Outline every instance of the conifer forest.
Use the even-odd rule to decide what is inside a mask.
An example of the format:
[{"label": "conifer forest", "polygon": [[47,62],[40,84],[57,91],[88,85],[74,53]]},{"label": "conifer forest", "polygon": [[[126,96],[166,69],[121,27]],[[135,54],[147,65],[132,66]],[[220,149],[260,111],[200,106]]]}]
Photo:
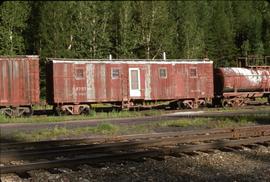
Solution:
[{"label": "conifer forest", "polygon": [[39,55],[43,62],[45,57],[87,58],[106,59],[111,54],[114,59],[123,58],[158,59],[162,58],[162,53],[166,51],[167,59],[200,58],[207,57],[214,61],[216,66],[233,66],[236,58],[240,56],[253,55],[259,56],[270,55],[270,1],[252,1],[5,1],[0,4],[0,55]]}]

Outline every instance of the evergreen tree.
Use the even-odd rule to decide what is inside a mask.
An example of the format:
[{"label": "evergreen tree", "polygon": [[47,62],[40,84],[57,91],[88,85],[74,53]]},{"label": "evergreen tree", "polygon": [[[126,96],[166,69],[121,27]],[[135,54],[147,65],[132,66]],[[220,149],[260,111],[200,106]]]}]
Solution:
[{"label": "evergreen tree", "polygon": [[70,41],[70,26],[71,20],[69,12],[71,2],[64,2],[46,1],[48,2],[43,2],[40,14],[41,18],[39,26],[40,46],[40,53],[42,57],[67,57],[72,56],[68,48]]},{"label": "evergreen tree", "polygon": [[144,57],[148,59],[160,58],[163,51],[169,52],[172,41],[172,25],[169,19],[168,6],[167,2],[163,1],[154,2],[152,1],[135,1],[137,8],[135,14],[137,22],[136,23],[136,31],[139,31],[139,42],[136,48],[137,56],[142,58]]},{"label": "evergreen tree", "polygon": [[234,21],[235,33],[235,43],[237,50],[238,48],[239,55],[244,56],[246,56],[248,53],[249,55],[251,50],[250,47],[249,32],[251,28],[251,18],[253,9],[252,6],[252,2],[250,1],[245,1],[247,2],[241,1],[240,2],[236,1],[238,2],[233,2],[233,6],[235,22]]},{"label": "evergreen tree", "polygon": [[254,55],[258,56],[262,56],[264,52],[264,49],[262,41],[262,13],[260,12],[260,8],[261,2],[259,2],[253,1],[252,4],[253,9],[251,18],[251,24],[249,34],[249,38],[251,45],[251,50]]},{"label": "evergreen tree", "polygon": [[30,9],[29,4],[28,2],[14,1],[6,1],[1,4],[0,9],[0,39],[1,43],[0,52],[1,55],[6,55],[25,54],[25,44],[24,33],[27,26],[27,22],[29,15]]},{"label": "evergreen tree", "polygon": [[198,1],[195,6],[196,6],[196,10],[195,14],[197,15],[197,21],[198,29],[200,30],[200,34],[202,43],[201,42],[202,47],[200,48],[202,52],[201,51],[202,55],[198,55],[198,57],[202,56],[203,57],[208,57],[208,52],[206,44],[207,43],[210,32],[210,30],[209,28],[211,23],[210,21],[212,13],[211,8],[208,2],[209,1]]},{"label": "evergreen tree", "polygon": [[210,30],[209,31],[209,35],[207,43],[207,48],[209,52],[209,57],[213,60],[215,60],[215,64],[218,66],[228,66],[231,64],[230,61],[235,59],[234,58],[235,49],[234,38],[233,22],[232,9],[231,2],[227,2],[221,1],[223,2],[213,2],[211,3],[211,7],[213,8],[212,12],[211,22],[209,26]]},{"label": "evergreen tree", "polygon": [[198,17],[196,15],[197,10],[196,9],[196,2],[190,1],[182,1],[180,2],[175,2],[176,9],[176,13],[177,12],[175,16],[176,20],[177,34],[177,45],[179,48],[179,55],[180,57],[189,58],[193,58],[202,57],[205,45],[204,47],[204,39],[203,37],[204,33],[199,25],[198,21],[199,21]]},{"label": "evergreen tree", "polygon": [[263,40],[264,46],[264,54],[269,56],[270,54],[270,3],[268,2],[264,2],[263,16],[262,27]]},{"label": "evergreen tree", "polygon": [[71,10],[75,12],[74,16],[74,20],[73,27],[75,33],[74,36],[74,49],[77,53],[77,57],[90,58],[104,58],[108,57],[111,48],[110,35],[110,29],[112,25],[108,24],[110,23],[111,6],[111,2],[86,2],[76,2],[77,7]]},{"label": "evergreen tree", "polygon": [[65,57],[88,58],[107,58],[110,53],[116,58],[161,58],[162,52],[166,52],[169,58],[198,58],[207,56],[219,65],[233,65],[233,59],[239,56],[253,55],[270,55],[270,9],[269,2],[265,1],[171,1],[120,1],[114,2],[88,1],[81,1],[59,2],[55,1],[43,2],[18,2],[1,2],[0,7],[0,37],[1,43],[0,54],[38,54],[42,57]]},{"label": "evergreen tree", "polygon": [[27,22],[27,26],[25,31],[26,49],[26,53],[30,55],[31,54],[39,55],[40,51],[40,28],[39,30],[40,22],[40,16],[41,10],[43,3],[42,1],[31,1],[30,3],[29,1],[30,9],[30,13],[29,18]]},{"label": "evergreen tree", "polygon": [[134,48],[138,45],[139,41],[139,36],[138,27],[136,27],[136,22],[135,13],[134,11],[136,7],[134,2],[130,1],[115,1],[117,2],[113,2],[113,11],[111,19],[111,23],[112,27],[111,32],[111,40],[113,44],[112,50],[115,57],[120,58],[133,58],[136,56],[134,55],[135,51]]}]

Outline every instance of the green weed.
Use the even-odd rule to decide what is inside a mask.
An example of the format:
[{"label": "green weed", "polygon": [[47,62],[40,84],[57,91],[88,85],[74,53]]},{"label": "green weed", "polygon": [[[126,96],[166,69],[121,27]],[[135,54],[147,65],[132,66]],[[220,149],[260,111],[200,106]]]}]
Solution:
[{"label": "green weed", "polygon": [[111,124],[112,123],[103,123],[99,124],[96,128],[95,126],[94,133],[101,134],[114,134],[118,132],[119,130],[119,126]]},{"label": "green weed", "polygon": [[137,117],[160,115],[164,113],[164,111],[153,110],[143,111],[117,111],[113,110],[112,112],[97,112],[93,110],[91,110],[89,115],[81,115],[61,116],[62,117],[54,116],[36,116],[28,117],[10,118],[2,116],[0,116],[0,123],[44,123],[57,122],[68,121],[79,120],[100,119],[120,118]]},{"label": "green weed", "polygon": [[5,122],[7,119],[5,115],[4,114],[0,114],[0,123],[3,122]]},{"label": "green weed", "polygon": [[204,128],[216,128],[237,127],[244,126],[253,125],[259,122],[264,122],[270,124],[270,116],[258,116],[260,117],[254,116],[240,116],[242,117],[218,118],[203,118],[187,119],[169,120],[157,122],[151,122],[142,124],[122,125],[118,125],[107,122],[100,123],[96,126],[87,127],[83,127],[71,129],[56,127],[52,129],[45,129],[37,131],[26,133],[20,132],[16,132],[15,136],[17,140],[18,139],[30,141],[34,141],[50,139],[55,139],[61,137],[73,137],[93,135],[114,135],[137,134],[148,133],[157,131],[164,128],[172,128],[170,127],[179,128],[191,128],[195,129]]}]

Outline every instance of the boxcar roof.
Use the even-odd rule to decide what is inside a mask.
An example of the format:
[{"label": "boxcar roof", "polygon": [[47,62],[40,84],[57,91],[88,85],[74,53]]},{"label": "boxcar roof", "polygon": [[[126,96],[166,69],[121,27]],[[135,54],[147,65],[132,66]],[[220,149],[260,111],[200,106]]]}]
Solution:
[{"label": "boxcar roof", "polygon": [[30,57],[30,58],[34,57],[35,58],[40,56],[37,55],[4,55],[0,56],[0,58],[26,58]]},{"label": "boxcar roof", "polygon": [[5,56],[0,56],[0,60],[3,59],[14,59],[29,58],[39,58],[39,56],[37,55],[7,55]]},{"label": "boxcar roof", "polygon": [[47,58],[48,61],[51,61],[55,63],[63,63],[80,64],[91,63],[95,63],[118,64],[210,64],[208,63],[212,64],[214,62],[208,59],[165,59],[167,60],[159,59],[152,60],[146,59],[111,59],[113,60],[105,59],[78,59],[54,58]]}]

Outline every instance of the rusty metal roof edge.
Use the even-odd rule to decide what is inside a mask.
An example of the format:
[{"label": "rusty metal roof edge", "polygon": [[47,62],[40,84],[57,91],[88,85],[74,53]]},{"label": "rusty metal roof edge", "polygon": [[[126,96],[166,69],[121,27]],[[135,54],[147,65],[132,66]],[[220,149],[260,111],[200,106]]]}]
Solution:
[{"label": "rusty metal roof edge", "polygon": [[239,67],[233,66],[235,67],[219,67],[215,69],[246,69],[261,68],[270,68],[270,66],[253,66],[243,67]]},{"label": "rusty metal roof edge", "polygon": [[0,54],[0,58],[39,58],[39,55],[3,55],[1,56]]},{"label": "rusty metal roof edge", "polygon": [[111,59],[113,60],[107,59],[81,59],[63,58],[47,58],[46,57],[47,61],[52,61],[60,63],[68,62],[73,63],[84,63],[88,62],[97,63],[138,63],[161,63],[166,64],[173,63],[212,63],[214,62],[208,59],[165,59],[167,60],[161,59],[121,59]]}]

